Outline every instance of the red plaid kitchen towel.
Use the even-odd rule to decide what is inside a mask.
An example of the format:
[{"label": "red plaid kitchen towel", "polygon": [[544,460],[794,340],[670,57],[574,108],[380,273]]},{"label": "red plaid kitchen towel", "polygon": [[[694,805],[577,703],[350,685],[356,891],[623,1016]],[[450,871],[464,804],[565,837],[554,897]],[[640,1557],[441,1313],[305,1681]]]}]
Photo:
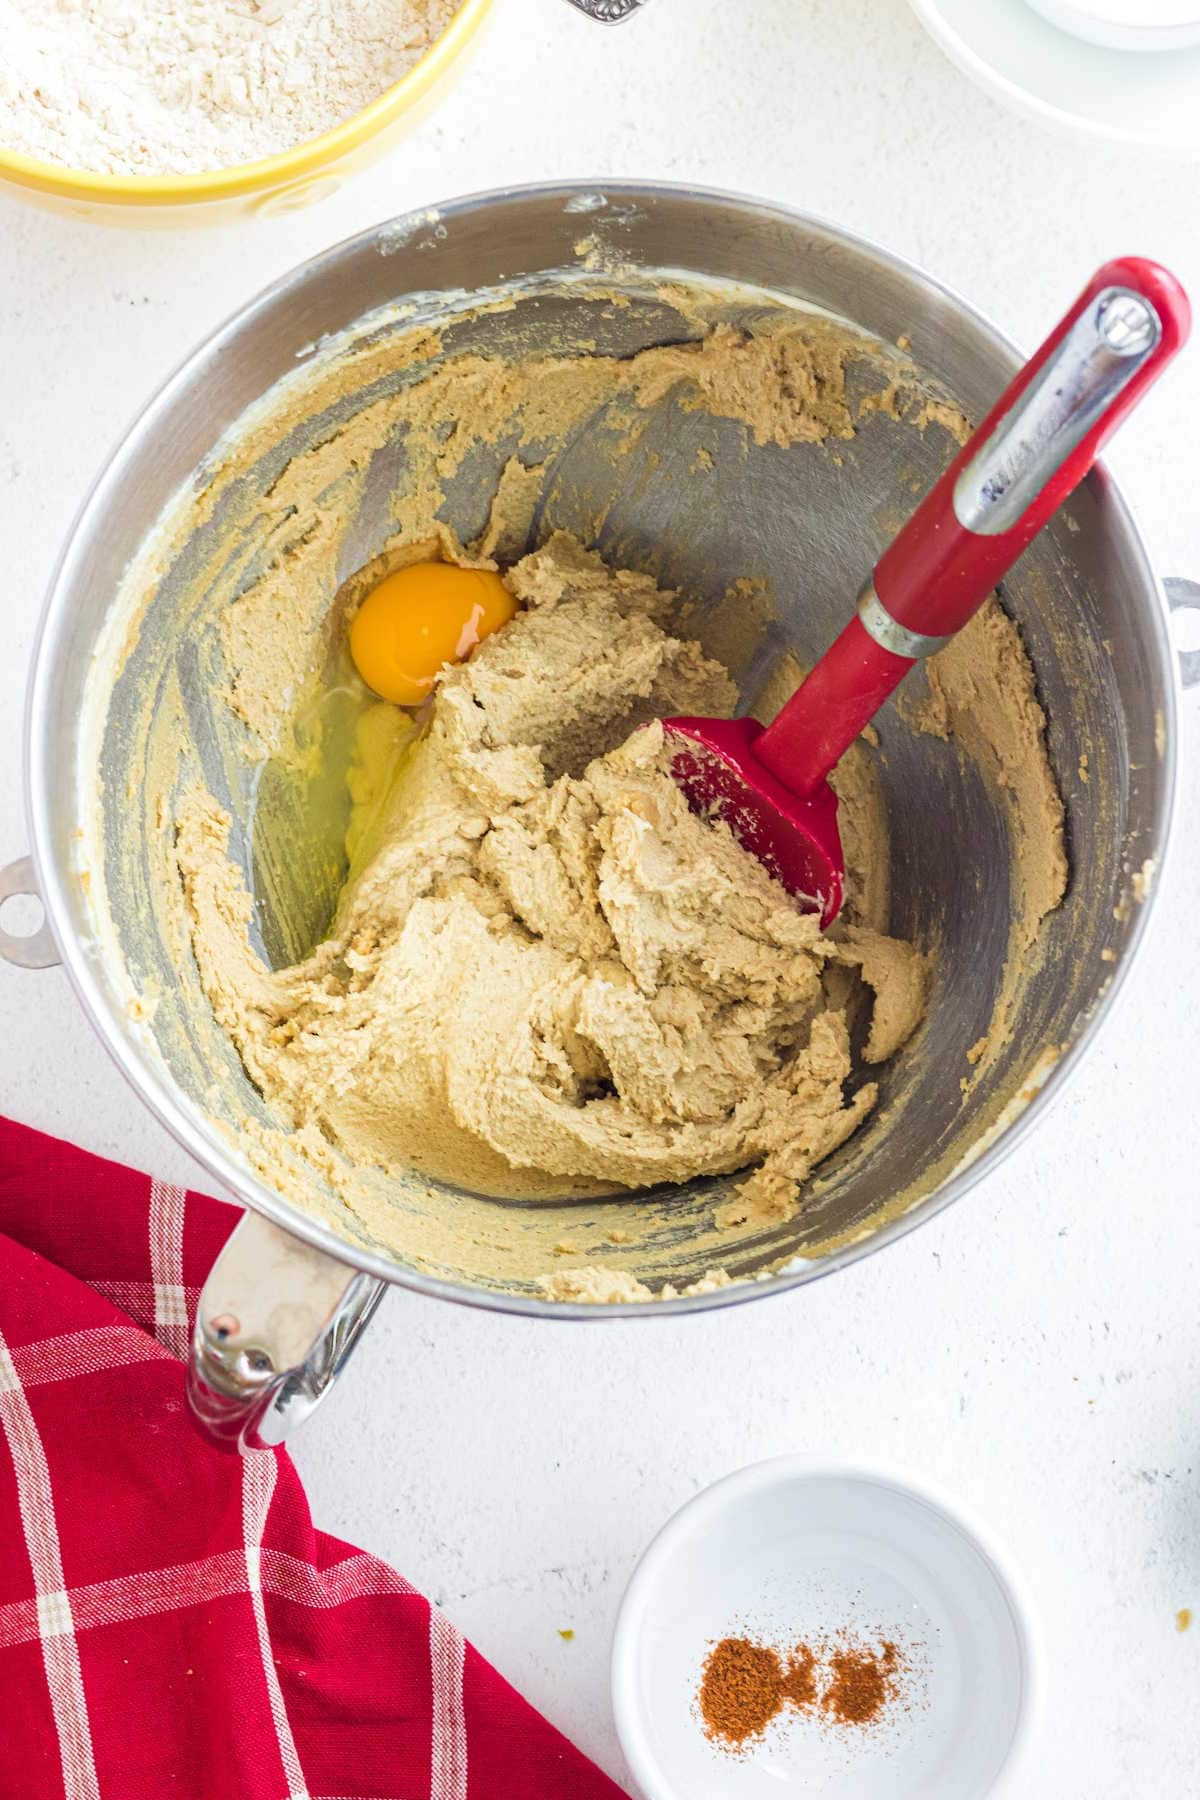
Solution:
[{"label": "red plaid kitchen towel", "polygon": [[404,1579],[380,1561],[314,1529],[297,1475],[283,1451],[237,1457],[208,1446],[187,1415],[181,1361],[203,1278],[238,1216],[234,1208],[146,1177],[0,1118],[0,1795],[5,1800],[495,1800],[619,1800],[619,1790],[530,1707]]}]

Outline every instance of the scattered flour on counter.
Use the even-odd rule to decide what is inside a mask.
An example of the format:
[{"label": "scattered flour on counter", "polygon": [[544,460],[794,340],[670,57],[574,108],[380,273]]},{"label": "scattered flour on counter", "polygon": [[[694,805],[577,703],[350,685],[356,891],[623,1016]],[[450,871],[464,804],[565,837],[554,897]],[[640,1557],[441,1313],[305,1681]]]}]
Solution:
[{"label": "scattered flour on counter", "polygon": [[350,118],[403,76],[450,23],[459,0],[154,0],[0,0],[0,144],[29,156],[91,171],[130,175],[183,174],[219,169],[279,153]]}]

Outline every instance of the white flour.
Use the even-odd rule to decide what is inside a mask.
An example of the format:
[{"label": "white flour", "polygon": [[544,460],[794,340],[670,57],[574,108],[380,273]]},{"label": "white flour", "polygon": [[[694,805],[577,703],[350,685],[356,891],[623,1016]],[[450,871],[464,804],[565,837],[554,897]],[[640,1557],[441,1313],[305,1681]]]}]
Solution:
[{"label": "white flour", "polygon": [[459,0],[0,0],[0,144],[36,158],[106,173],[151,175],[216,169],[278,153],[347,119],[402,76],[449,23]]}]

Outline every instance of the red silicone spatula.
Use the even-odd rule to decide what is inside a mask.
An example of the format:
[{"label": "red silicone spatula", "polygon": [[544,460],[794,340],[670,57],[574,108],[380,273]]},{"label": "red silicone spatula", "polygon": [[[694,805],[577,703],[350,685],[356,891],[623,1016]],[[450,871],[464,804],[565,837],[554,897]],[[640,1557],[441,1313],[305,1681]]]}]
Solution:
[{"label": "red silicone spatula", "polygon": [[1102,446],[1186,340],[1190,326],[1189,301],[1175,278],[1153,262],[1129,257],[1105,264],[1004,394],[877,563],[852,619],[768,728],[753,721],[674,718],[664,722],[673,751],[672,773],[696,811],[719,813],[737,837],[790,891],[831,923],[842,904],[844,863],[829,772],[916,661],[936,651],[964,626],[1055,510],[1089,471]]}]

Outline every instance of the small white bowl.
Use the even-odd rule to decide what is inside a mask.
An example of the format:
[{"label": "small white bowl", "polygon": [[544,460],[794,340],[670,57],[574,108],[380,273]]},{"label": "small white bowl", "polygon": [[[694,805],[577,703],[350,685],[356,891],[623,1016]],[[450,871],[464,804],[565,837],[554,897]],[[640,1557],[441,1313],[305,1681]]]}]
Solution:
[{"label": "small white bowl", "polygon": [[1030,5],[1059,28],[1085,40],[1107,48],[1150,52],[1187,47],[1200,43],[1200,9],[1194,0],[1027,0]]},{"label": "small white bowl", "polygon": [[[625,1594],[613,1646],[613,1705],[623,1751],[646,1800],[772,1800],[786,1792],[839,1800],[975,1800],[1009,1789],[1029,1740],[1038,1681],[1027,1607],[995,1547],[958,1507],[907,1477],[876,1468],[822,1466],[805,1457],[784,1457],[740,1470],[700,1494],[671,1519],[646,1552]],[[783,1649],[848,1629],[868,1639],[892,1638],[907,1652],[910,1668],[897,1703],[870,1729],[841,1726],[786,1708],[763,1734],[735,1753],[708,1740],[696,1703],[703,1666],[712,1643],[741,1634]]]},{"label": "small white bowl", "polygon": [[909,0],[920,21],[948,57],[972,79],[1003,102],[1071,134],[1191,155],[1200,151],[1200,43],[1147,54],[1082,40],[1040,15],[1056,7],[1064,24],[1068,10],[1097,16],[1104,10],[1099,0],[1035,0],[1039,10],[1028,0]]}]

